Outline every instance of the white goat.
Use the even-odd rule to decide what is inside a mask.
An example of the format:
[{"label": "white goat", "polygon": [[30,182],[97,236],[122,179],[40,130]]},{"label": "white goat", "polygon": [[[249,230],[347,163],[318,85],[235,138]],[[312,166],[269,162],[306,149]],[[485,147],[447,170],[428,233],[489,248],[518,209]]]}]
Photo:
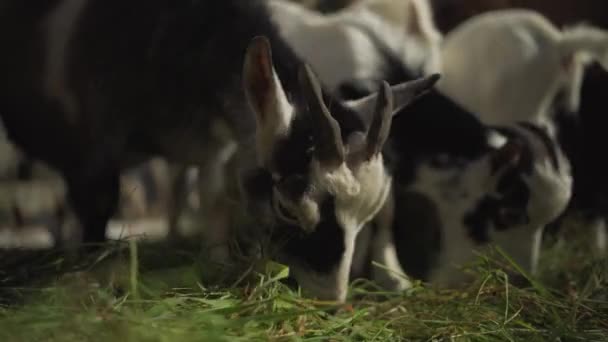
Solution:
[{"label": "white goat", "polygon": [[441,51],[442,69],[443,78],[438,87],[445,94],[472,112],[479,113],[481,120],[488,124],[507,124],[518,121],[542,122],[546,117],[557,94],[562,93],[566,95],[566,107],[574,113],[578,109],[580,101],[580,90],[584,66],[590,58],[597,59],[604,67],[608,68],[608,32],[590,26],[578,26],[559,30],[540,14],[531,10],[511,9],[488,12],[469,19],[445,37]]},{"label": "white goat", "polygon": [[382,53],[374,40],[380,38],[388,49],[412,70],[420,70],[424,74],[438,73],[439,63],[439,48],[441,37],[433,22],[430,6],[426,0],[406,0],[402,1],[384,0],[361,0],[344,9],[333,14],[324,15],[297,4],[281,0],[269,0],[270,6],[274,20],[278,25],[282,35],[289,43],[298,55],[303,56],[312,65],[328,88],[334,90],[344,82],[353,79],[371,79],[376,80],[387,79],[383,74],[385,63]]}]

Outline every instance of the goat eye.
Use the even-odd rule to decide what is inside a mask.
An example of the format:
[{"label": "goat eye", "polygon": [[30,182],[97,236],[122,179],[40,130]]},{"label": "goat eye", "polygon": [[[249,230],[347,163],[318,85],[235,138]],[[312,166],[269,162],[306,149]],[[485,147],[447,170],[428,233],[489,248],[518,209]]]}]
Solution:
[{"label": "goat eye", "polygon": [[279,199],[277,195],[273,196],[273,207],[276,214],[281,220],[289,224],[294,225],[298,225],[298,219],[291,213],[289,209],[285,207],[280,199]]}]

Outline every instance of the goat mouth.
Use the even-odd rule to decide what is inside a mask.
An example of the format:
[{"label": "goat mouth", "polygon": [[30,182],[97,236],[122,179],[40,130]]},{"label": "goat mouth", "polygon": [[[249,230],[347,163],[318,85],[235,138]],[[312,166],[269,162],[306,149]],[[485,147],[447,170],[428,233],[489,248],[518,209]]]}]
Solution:
[{"label": "goat mouth", "polygon": [[313,297],[319,300],[340,303],[345,303],[348,290],[348,280],[342,282],[337,273],[337,271],[324,275],[319,274],[294,267],[294,277],[306,295]]}]

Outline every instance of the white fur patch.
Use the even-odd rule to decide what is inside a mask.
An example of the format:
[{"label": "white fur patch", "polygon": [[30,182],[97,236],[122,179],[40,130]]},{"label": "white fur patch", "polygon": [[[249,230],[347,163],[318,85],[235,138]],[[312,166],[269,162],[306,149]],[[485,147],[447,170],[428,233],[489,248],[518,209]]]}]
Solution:
[{"label": "white fur patch", "polygon": [[495,131],[491,131],[488,136],[488,144],[494,148],[497,149],[501,148],[507,141],[508,139],[504,136]]},{"label": "white fur patch", "polygon": [[571,171],[570,163],[559,148],[556,148],[556,154],[560,168],[557,171],[551,161],[546,145],[541,142],[539,137],[524,129],[518,128],[519,132],[527,136],[534,157],[533,171],[531,175],[524,175],[524,179],[530,190],[530,197],[528,207],[528,212],[533,224],[544,225],[557,218],[566,208],[571,198],[573,181]]},{"label": "white fur patch", "polygon": [[384,206],[392,190],[392,177],[387,175],[383,163],[382,155],[377,155],[367,163],[361,166],[356,171],[356,175],[362,185],[363,191],[366,195],[361,203],[357,212],[361,215],[359,221],[366,223],[372,220]]},{"label": "white fur patch", "polygon": [[87,3],[87,0],[62,0],[58,6],[51,13],[48,17],[46,24],[47,43],[46,74],[46,88],[47,96],[58,100],[62,105],[68,119],[72,122],[76,119],[78,108],[78,104],[74,93],[69,87],[67,83],[67,59],[70,41],[76,29],[77,22]]},{"label": "white fur patch", "polygon": [[392,178],[386,174],[382,156],[380,155],[374,157],[369,161],[359,166],[353,172],[344,165],[342,170],[328,178],[321,168],[316,167],[315,176],[317,186],[322,187],[327,190],[338,190],[342,192],[333,193],[336,203],[336,217],[343,229],[348,230],[358,231],[378,213],[383,206],[390,192],[392,182]]},{"label": "white fur patch", "polygon": [[320,215],[318,204],[314,201],[308,196],[304,196],[301,200],[299,207],[301,213],[300,217],[300,221],[304,229],[308,228],[308,231],[312,231],[321,220]]},{"label": "white fur patch", "polygon": [[[273,19],[277,23],[282,35],[290,44],[297,54],[303,57],[315,69],[321,80],[329,89],[336,90],[340,84],[356,79],[378,79],[384,67],[378,48],[365,32],[353,25],[366,27],[385,43],[410,69],[436,72],[439,68],[439,45],[442,37],[433,22],[430,11],[424,7],[425,0],[413,0],[402,1],[384,0],[380,1],[372,0],[361,1],[355,5],[331,15],[322,15],[291,2],[279,0],[271,0],[269,4]],[[412,24],[408,10],[410,1],[418,8],[418,29],[413,32],[408,31],[408,26]],[[379,4],[383,8],[392,10],[379,10]],[[391,14],[387,20],[384,14]]]},{"label": "white fur patch", "polygon": [[339,198],[354,197],[359,195],[361,188],[360,184],[346,164],[342,163],[338,168],[332,169],[328,169],[320,164],[317,160],[313,160],[312,163],[313,176],[317,184],[331,194]]}]

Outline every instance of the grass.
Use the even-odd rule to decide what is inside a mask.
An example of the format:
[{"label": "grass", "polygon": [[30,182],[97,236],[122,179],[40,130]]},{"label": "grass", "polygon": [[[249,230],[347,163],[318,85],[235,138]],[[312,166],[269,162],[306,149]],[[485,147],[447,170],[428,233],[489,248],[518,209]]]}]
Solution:
[{"label": "grass", "polygon": [[[532,285],[521,287],[512,284],[506,272],[518,268],[504,256],[482,256],[477,264],[470,266],[469,271],[477,274],[477,281],[461,291],[438,290],[419,284],[404,293],[385,293],[364,281],[354,281],[347,305],[317,302],[305,298],[284,283],[289,271],[280,265],[269,263],[256,264],[236,283],[223,288],[206,287],[201,280],[206,268],[195,248],[170,249],[165,246],[138,245],[134,243],[111,246],[94,256],[82,258],[50,252],[22,255],[13,252],[0,259],[0,282],[3,304],[0,308],[0,341],[288,341],[608,341],[608,263],[606,259],[592,257],[589,246],[583,242],[560,242],[545,250],[539,279],[530,279]],[[21,266],[27,256],[27,268]]]}]

